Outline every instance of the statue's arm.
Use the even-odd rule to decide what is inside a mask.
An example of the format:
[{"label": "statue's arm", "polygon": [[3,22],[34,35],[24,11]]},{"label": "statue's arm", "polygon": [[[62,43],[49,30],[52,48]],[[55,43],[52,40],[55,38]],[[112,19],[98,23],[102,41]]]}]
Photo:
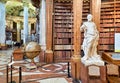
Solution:
[{"label": "statue's arm", "polygon": [[85,27],[84,23],[80,28],[80,31],[83,32],[85,28]]}]

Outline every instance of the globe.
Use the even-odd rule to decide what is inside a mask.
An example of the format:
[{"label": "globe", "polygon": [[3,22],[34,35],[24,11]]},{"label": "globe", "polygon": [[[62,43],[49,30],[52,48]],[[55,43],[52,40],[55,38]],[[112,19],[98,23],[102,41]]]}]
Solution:
[{"label": "globe", "polygon": [[29,42],[25,48],[25,54],[27,58],[31,59],[34,64],[34,58],[39,55],[39,54],[41,50],[41,49],[40,45],[36,42]]}]

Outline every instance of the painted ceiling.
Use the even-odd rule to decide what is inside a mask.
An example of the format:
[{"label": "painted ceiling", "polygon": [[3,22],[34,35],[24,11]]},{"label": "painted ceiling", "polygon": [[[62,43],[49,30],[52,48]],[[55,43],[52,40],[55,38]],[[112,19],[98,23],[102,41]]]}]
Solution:
[{"label": "painted ceiling", "polygon": [[[7,1],[5,5],[6,9],[6,15],[17,16],[23,16],[24,8],[24,3],[20,2],[22,1],[16,0],[11,0]],[[33,6],[31,2],[26,3],[28,4],[28,9],[29,7],[28,13],[29,11],[29,17],[35,17],[36,16],[35,11],[36,13],[36,8]]]},{"label": "painted ceiling", "polygon": [[[6,2],[5,6],[6,8],[6,15],[10,16],[8,15],[15,16],[23,16],[24,8],[24,2],[28,1],[26,2],[28,2],[29,12],[28,10],[29,14],[29,17],[35,17],[36,15],[36,8],[40,8],[40,6],[41,0],[0,0],[3,2]],[[55,0],[53,1],[62,2],[69,2],[74,0]],[[85,1],[91,1],[89,0],[82,0]]]}]

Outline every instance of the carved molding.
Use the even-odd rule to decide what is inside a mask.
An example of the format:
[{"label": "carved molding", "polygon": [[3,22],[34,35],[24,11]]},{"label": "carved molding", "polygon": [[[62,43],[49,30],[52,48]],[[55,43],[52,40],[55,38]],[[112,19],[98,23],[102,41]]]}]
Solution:
[{"label": "carved molding", "polygon": [[[6,20],[8,20],[16,22],[20,21],[23,22],[23,17],[13,16],[8,16],[7,15]],[[35,23],[36,22],[36,18],[27,18],[29,19],[29,23]]]}]

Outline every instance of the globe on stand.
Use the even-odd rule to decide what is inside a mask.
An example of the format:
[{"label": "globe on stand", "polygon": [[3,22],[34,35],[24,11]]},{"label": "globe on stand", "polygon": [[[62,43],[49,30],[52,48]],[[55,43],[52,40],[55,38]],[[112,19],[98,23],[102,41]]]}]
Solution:
[{"label": "globe on stand", "polygon": [[36,42],[29,42],[25,48],[25,54],[27,58],[31,59],[31,64],[33,65],[27,66],[31,69],[34,68],[36,64],[35,65],[34,58],[38,56],[41,50],[41,49],[40,45]]}]

